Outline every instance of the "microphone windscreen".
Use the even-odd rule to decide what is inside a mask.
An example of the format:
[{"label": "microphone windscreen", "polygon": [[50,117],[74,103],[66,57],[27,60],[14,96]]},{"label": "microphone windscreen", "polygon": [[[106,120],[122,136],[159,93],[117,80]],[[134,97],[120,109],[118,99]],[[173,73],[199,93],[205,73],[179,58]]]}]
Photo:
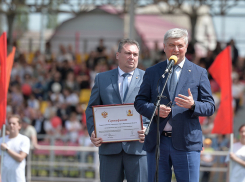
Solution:
[{"label": "microphone windscreen", "polygon": [[176,55],[172,55],[169,59],[170,60],[174,60],[175,65],[178,61],[178,59]]}]

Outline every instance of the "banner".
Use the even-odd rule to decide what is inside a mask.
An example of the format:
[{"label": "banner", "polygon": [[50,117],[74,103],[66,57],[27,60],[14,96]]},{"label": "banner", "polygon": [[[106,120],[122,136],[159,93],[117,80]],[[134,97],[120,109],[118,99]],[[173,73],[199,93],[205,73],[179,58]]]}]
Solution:
[{"label": "banner", "polygon": [[6,80],[6,74],[7,72],[6,67],[7,49],[6,33],[5,32],[1,35],[0,40],[0,127],[1,129],[4,123],[5,125],[6,115],[6,109],[7,97]]},{"label": "banner", "polygon": [[228,134],[233,133],[233,118],[232,99],[233,101],[232,94],[232,81],[231,77],[232,67],[232,62],[231,57],[230,46],[228,46],[218,55],[213,63],[210,67],[208,71],[220,86],[221,92],[220,105],[215,118],[212,133],[223,134]]}]

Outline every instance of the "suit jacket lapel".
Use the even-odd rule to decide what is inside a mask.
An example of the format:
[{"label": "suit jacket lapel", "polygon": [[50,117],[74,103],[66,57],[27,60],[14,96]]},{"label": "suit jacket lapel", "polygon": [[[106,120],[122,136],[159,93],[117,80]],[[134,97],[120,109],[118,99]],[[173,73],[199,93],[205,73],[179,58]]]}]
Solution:
[{"label": "suit jacket lapel", "polygon": [[139,73],[138,68],[136,68],[133,75],[129,86],[128,93],[127,93],[125,101],[127,101],[127,100],[130,96],[134,90],[135,86],[138,85],[138,84],[140,81],[142,79],[140,74]]},{"label": "suit jacket lapel", "polygon": [[111,79],[112,87],[113,87],[116,94],[121,101],[122,102],[119,90],[118,83],[118,69],[114,69],[111,75]]},{"label": "suit jacket lapel", "polygon": [[179,94],[181,90],[186,83],[187,81],[190,77],[191,71],[191,67],[192,67],[188,60],[186,59],[182,69],[181,74],[179,78],[178,84],[177,85],[175,94],[176,94],[175,96]]}]

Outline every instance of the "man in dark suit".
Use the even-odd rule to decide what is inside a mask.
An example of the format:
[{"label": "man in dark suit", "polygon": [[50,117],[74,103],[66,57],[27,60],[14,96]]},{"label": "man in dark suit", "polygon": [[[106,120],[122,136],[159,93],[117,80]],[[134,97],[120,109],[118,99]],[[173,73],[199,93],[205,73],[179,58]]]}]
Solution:
[{"label": "man in dark suit", "polygon": [[131,142],[103,143],[101,138],[95,138],[92,106],[97,105],[105,105],[116,104],[133,103],[138,92],[143,79],[144,71],[137,69],[139,53],[139,45],[136,41],[128,39],[123,39],[119,44],[118,51],[116,54],[116,58],[118,61],[118,68],[105,72],[97,74],[94,85],[86,112],[86,116],[87,126],[91,141],[95,146],[99,147],[100,169],[100,178],[102,182],[123,182],[125,173],[127,182],[147,182],[147,165],[146,152],[142,150],[145,136],[144,135],[144,130],[138,131],[140,140]]},{"label": "man in dark suit", "polygon": [[[164,50],[168,59],[173,55],[177,56],[178,61],[164,90],[163,95],[167,97],[166,99],[162,98],[160,104],[160,125],[159,132],[161,133],[160,138],[159,180],[159,182],[170,182],[172,175],[172,165],[178,182],[199,182],[200,151],[202,150],[202,132],[198,117],[201,116],[209,116],[213,114],[215,109],[214,101],[212,95],[206,69],[200,67],[185,58],[188,42],[188,31],[176,28],[168,31],[164,37]],[[155,108],[154,103],[157,97],[162,90],[163,86],[166,81],[167,73],[164,78],[161,78],[170,60],[166,60],[151,67],[146,70],[140,90],[134,104],[137,111],[144,116],[150,119],[153,114],[158,115],[158,112],[153,113]],[[149,134],[145,137],[144,148],[147,152],[148,170],[148,181],[153,182],[156,168],[155,154],[157,134],[156,123],[157,119],[156,115],[150,127]],[[158,84],[159,77],[160,79]]]}]

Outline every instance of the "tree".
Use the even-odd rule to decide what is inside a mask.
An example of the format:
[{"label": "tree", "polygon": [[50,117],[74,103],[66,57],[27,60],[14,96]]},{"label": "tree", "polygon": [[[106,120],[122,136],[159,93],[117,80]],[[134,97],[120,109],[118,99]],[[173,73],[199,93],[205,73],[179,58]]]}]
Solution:
[{"label": "tree", "polygon": [[[219,15],[226,15],[228,14],[230,9],[233,7],[237,6],[241,0],[228,0],[230,1],[224,0],[154,0],[154,4],[157,4],[162,14],[181,15],[187,15],[189,18],[191,26],[191,33],[192,31],[191,37],[191,41],[193,45],[197,42],[195,35],[196,35],[196,25],[198,18],[204,15],[216,16]],[[204,7],[205,5],[207,7],[211,10],[208,12],[204,12],[200,11],[202,7]]]},{"label": "tree", "polygon": [[[96,6],[106,5],[110,4],[116,7],[124,7],[125,0],[66,0],[1,0],[0,4],[3,7],[0,9],[0,13],[6,15],[8,24],[8,38],[11,44],[12,40],[13,27],[16,16],[24,16],[30,13],[42,13],[43,9],[45,9],[47,14],[53,18],[49,18],[48,25],[49,27],[53,27],[53,23],[57,24],[57,13],[71,13],[75,15],[83,11],[88,11],[92,9]],[[135,0],[138,6],[142,6],[152,4],[157,4],[162,14],[181,15],[186,15],[189,17],[191,25],[192,37],[191,41],[194,43],[197,41],[195,37],[195,30],[197,21],[199,17],[205,14],[210,14],[211,16],[218,15],[227,15],[229,11],[232,7],[236,6],[243,0]],[[204,6],[210,7],[210,12],[203,13],[199,10]],[[123,8],[123,12],[127,9]]]}]

